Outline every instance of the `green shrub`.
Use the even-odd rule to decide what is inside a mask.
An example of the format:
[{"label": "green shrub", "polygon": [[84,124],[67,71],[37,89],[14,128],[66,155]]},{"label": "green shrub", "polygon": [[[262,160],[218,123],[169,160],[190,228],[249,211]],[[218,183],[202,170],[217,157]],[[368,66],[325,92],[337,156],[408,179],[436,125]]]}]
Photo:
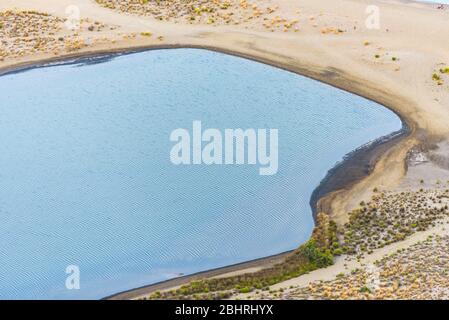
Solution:
[{"label": "green shrub", "polygon": [[334,255],[335,255],[339,256],[343,254],[343,250],[339,248],[337,249],[336,249],[333,251]]},{"label": "green shrub", "polygon": [[360,290],[361,293],[371,293],[371,291],[368,287],[364,286],[365,287],[361,287]]},{"label": "green shrub", "polygon": [[249,287],[244,287],[239,290],[241,294],[242,293],[248,293],[252,291]]}]

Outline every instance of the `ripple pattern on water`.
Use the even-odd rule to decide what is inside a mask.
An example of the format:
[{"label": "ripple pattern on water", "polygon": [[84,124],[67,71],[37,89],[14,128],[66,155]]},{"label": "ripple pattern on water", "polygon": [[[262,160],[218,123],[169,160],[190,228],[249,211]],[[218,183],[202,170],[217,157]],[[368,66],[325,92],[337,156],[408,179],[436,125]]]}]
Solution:
[{"label": "ripple pattern on water", "polygon": [[[123,290],[176,276],[274,254],[294,248],[310,236],[313,223],[309,201],[311,193],[329,169],[347,153],[366,142],[400,129],[401,123],[396,115],[375,103],[292,73],[236,57],[195,49],[152,51],[121,56],[101,63],[79,63],[39,68],[0,77],[0,298],[98,298]],[[169,162],[170,132],[177,128],[191,128],[193,120],[201,120],[204,128],[275,128],[279,130],[279,172],[273,176],[260,176],[255,166],[174,166]],[[65,270],[68,265],[79,265],[81,273],[81,290],[65,290]]]}]

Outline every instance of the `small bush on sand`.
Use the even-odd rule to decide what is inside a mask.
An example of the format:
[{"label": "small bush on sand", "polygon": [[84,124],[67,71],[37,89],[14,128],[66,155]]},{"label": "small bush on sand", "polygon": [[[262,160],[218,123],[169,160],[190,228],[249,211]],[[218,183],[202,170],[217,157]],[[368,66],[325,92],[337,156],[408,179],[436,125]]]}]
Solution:
[{"label": "small bush on sand", "polygon": [[241,294],[242,293],[247,293],[251,292],[251,289],[248,287],[244,287],[239,290]]}]

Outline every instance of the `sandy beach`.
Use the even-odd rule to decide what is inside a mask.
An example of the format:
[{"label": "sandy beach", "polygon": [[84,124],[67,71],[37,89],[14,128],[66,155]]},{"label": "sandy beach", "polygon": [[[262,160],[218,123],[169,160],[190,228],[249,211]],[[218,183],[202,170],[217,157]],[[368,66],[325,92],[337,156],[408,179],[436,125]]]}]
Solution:
[{"label": "sandy beach", "polygon": [[[445,181],[448,170],[444,152],[438,155],[438,146],[443,150],[449,137],[449,75],[438,70],[449,66],[449,27],[449,9],[437,9],[437,5],[405,1],[325,0],[274,0],[255,2],[248,2],[246,6],[236,5],[234,17],[221,16],[207,19],[190,20],[183,16],[170,13],[156,15],[150,11],[141,12],[118,7],[110,8],[114,1],[97,3],[92,0],[75,1],[81,17],[81,29],[74,31],[64,27],[69,15],[66,10],[74,3],[67,0],[3,0],[0,4],[0,12],[11,10],[10,17],[18,12],[29,11],[44,13],[50,16],[33,16],[34,21],[45,19],[45,31],[32,30],[26,13],[19,20],[27,28],[25,37],[37,32],[47,40],[36,43],[16,43],[5,35],[0,50],[0,74],[19,69],[64,59],[155,48],[171,48],[184,47],[205,48],[244,57],[279,67],[320,81],[378,102],[396,112],[407,125],[407,132],[399,137],[371,149],[355,162],[359,164],[359,169],[347,169],[355,178],[344,181],[334,181],[317,196],[317,211],[324,212],[340,226],[349,221],[349,212],[371,198],[373,189],[396,191],[421,188],[423,178],[432,187],[437,179]],[[293,282],[296,287],[343,272],[348,269],[339,259],[331,271],[321,270]],[[367,8],[373,4],[379,9],[380,17],[378,28],[367,27]],[[253,267],[265,265],[257,263],[222,269],[220,273],[253,271]],[[145,290],[139,289],[133,294],[128,292],[124,298],[138,298],[162,287],[149,286]],[[424,156],[425,160],[414,162],[411,156],[411,149]],[[390,253],[388,246],[374,251],[373,256]],[[187,282],[188,277],[162,288],[166,289]],[[369,170],[360,170],[360,164],[369,162]],[[277,287],[291,286],[294,279]],[[421,161],[427,168],[422,171]]]}]

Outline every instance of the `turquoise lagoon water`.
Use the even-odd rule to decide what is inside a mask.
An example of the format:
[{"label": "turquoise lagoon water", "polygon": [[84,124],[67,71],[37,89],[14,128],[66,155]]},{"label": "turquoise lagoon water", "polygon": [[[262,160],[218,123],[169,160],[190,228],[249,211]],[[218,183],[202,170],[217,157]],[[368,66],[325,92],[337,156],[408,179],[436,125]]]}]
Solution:
[{"label": "turquoise lagoon water", "polygon": [[[400,119],[386,108],[362,98],[286,71],[244,59],[192,48],[143,52],[97,61],[88,60],[81,62],[33,69],[0,77],[0,297],[8,299],[25,298],[95,299],[124,290],[177,276],[274,254],[297,247],[311,235],[313,221],[309,201],[312,192],[329,169],[347,153],[364,143],[402,128]],[[275,128],[279,130],[279,172],[274,176],[259,176],[257,167],[248,165],[208,166],[201,165],[175,166],[168,159],[173,143],[169,141],[170,132],[177,128],[191,128],[193,120],[201,120],[204,128]],[[80,268],[80,290],[69,290],[65,288],[66,268],[71,264]]]}]

